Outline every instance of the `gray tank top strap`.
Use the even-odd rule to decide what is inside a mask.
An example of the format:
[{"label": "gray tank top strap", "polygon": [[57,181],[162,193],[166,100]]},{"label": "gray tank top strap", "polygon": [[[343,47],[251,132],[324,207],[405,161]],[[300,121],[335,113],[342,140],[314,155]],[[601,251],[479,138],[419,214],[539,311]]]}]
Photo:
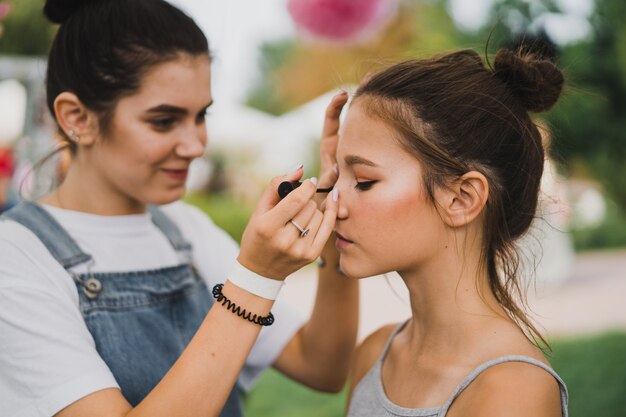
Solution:
[{"label": "gray tank top strap", "polygon": [[392,332],[387,341],[382,352],[379,357],[377,361],[376,366],[382,366],[382,363],[387,355],[388,351],[390,348],[393,341],[398,333],[406,326],[410,319],[409,319],[397,325]]},{"label": "gray tank top strap", "polygon": [[44,209],[36,203],[27,201],[22,201],[14,207],[1,215],[19,223],[27,228],[37,236],[46,247],[53,257],[66,269],[68,269],[91,260],[91,255],[84,253],[76,243],[59,223]]},{"label": "gray tank top strap", "polygon": [[562,417],[568,417],[568,411],[567,407],[568,401],[568,392],[565,383],[555,371],[544,363],[536,359],[527,356],[519,355],[510,355],[493,359],[484,363],[476,368],[460,382],[442,408],[439,416],[443,417],[447,414],[448,410],[457,397],[484,371],[498,364],[509,362],[522,362],[531,364],[540,367],[553,376],[559,384],[562,409]]}]

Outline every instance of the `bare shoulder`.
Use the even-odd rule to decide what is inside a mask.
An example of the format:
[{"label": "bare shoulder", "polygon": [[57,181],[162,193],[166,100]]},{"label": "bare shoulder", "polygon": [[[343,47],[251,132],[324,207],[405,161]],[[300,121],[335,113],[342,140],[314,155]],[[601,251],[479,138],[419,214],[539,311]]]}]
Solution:
[{"label": "bare shoulder", "polygon": [[539,417],[561,417],[562,415],[559,384],[555,378],[544,369],[532,364],[524,362],[506,362],[494,366],[486,370],[473,381],[463,394],[461,394],[450,411],[450,416],[462,415],[469,417],[477,416],[486,417],[505,416],[512,417],[532,416]]},{"label": "bare shoulder", "polygon": [[377,360],[380,356],[387,342],[393,331],[399,324],[392,324],[380,328],[368,336],[356,349],[352,365],[350,382],[352,390],[365,375],[374,365]]}]

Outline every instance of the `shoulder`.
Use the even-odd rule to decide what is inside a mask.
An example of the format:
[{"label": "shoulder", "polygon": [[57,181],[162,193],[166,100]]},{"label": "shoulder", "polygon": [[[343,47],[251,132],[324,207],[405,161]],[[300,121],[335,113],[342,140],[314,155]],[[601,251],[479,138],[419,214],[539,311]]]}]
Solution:
[{"label": "shoulder", "polygon": [[462,415],[470,417],[475,416],[485,417],[506,415],[511,417],[532,415],[538,417],[558,417],[562,415],[559,384],[553,375],[542,368],[531,363],[514,361],[503,363],[493,366],[482,372],[460,397],[456,405],[456,411],[462,410]]},{"label": "shoulder", "polygon": [[[78,297],[75,285],[71,277],[63,267],[56,260],[44,244],[31,230],[19,223],[9,219],[0,217],[0,290],[5,297],[8,291],[30,291],[62,302],[74,306],[78,306]],[[28,301],[28,295],[23,298],[30,305],[34,305],[33,301]],[[7,307],[0,302],[0,309],[6,311]]]},{"label": "shoulder", "polygon": [[65,272],[52,256],[45,246],[34,233],[22,225],[9,219],[0,218],[0,270],[1,274],[0,287],[4,288],[16,286],[24,286],[33,285],[36,281],[38,288],[41,284],[40,279],[51,274],[56,276]]},{"label": "shoulder", "polygon": [[351,390],[355,387],[365,375],[374,365],[379,358],[393,332],[399,324],[397,323],[384,326],[369,335],[356,349],[351,370]]}]

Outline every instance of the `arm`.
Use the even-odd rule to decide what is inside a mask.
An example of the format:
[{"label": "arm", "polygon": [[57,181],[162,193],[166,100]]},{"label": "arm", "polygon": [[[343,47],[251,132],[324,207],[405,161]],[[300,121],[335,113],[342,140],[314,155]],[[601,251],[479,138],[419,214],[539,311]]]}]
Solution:
[{"label": "arm", "polygon": [[336,271],[335,267],[339,261],[337,252],[334,247],[334,239],[330,238],[322,254],[326,261],[326,265],[318,271],[318,286],[314,308],[310,319],[286,346],[274,364],[275,368],[287,376],[312,388],[323,391],[339,392],[345,384],[357,335],[358,313],[358,282]]},{"label": "arm", "polygon": [[[117,389],[107,389],[93,393],[75,402],[59,412],[56,416],[69,417],[89,415],[94,417],[187,416],[218,416],[232,388],[250,350],[262,327],[253,324],[233,314],[217,302],[211,309],[194,337],[178,360],[152,392],[137,407],[132,408]],[[244,266],[263,275],[281,280],[313,259],[320,253],[333,228],[336,215],[337,202],[331,199],[327,204],[324,214],[320,212],[314,214],[320,218],[318,226],[311,229],[310,237],[301,239],[289,223],[290,219],[312,204],[311,199],[315,192],[315,185],[309,180],[282,201],[278,201],[276,188],[281,181],[298,179],[303,172],[299,170],[289,176],[275,178],[257,206],[244,235],[238,260]],[[237,304],[259,315],[267,315],[274,301],[256,296],[227,281],[222,292]]]},{"label": "arm", "polygon": [[[358,280],[349,278],[336,270],[339,265],[339,254],[334,245],[335,240],[332,235],[324,247],[321,255],[326,265],[318,269],[318,287],[313,312],[309,321],[286,346],[274,365],[282,373],[312,388],[324,391],[338,392],[345,384],[357,335],[358,319]],[[325,188],[333,186],[337,179],[335,157],[338,140],[340,114],[348,98],[346,92],[335,95],[326,111],[323,131],[320,147],[320,186]],[[317,203],[322,205],[322,197],[317,196]]]}]

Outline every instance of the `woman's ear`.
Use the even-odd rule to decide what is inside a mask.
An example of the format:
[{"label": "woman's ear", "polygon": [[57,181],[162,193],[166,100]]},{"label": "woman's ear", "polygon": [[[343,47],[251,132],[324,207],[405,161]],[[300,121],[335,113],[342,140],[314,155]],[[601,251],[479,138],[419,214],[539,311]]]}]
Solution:
[{"label": "woman's ear", "polygon": [[481,213],[487,201],[489,193],[489,184],[485,176],[479,172],[475,171],[469,171],[458,179],[446,189],[442,191],[441,199],[438,198],[439,206],[442,211],[444,222],[451,227],[462,227],[474,221]]},{"label": "woman's ear", "polygon": [[96,115],[86,107],[78,97],[74,93],[68,92],[63,92],[56,97],[54,104],[54,108],[56,119],[60,127],[71,140],[81,145],[90,145],[95,141],[98,123]]}]

